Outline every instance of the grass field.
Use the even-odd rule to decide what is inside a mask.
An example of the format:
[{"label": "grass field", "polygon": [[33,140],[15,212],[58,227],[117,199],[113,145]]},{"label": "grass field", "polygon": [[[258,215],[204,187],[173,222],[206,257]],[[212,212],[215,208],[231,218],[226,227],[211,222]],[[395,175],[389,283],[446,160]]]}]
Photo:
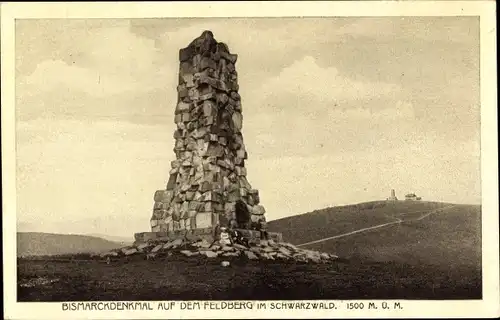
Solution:
[{"label": "grass field", "polygon": [[296,244],[316,240],[399,219],[403,222],[381,228],[307,246],[308,248],[335,253],[342,258],[330,264],[307,264],[295,262],[252,261],[237,257],[230,259],[231,266],[224,268],[220,266],[220,259],[213,260],[202,257],[186,257],[176,254],[153,261],[146,261],[142,255],[135,256],[128,261],[113,261],[109,265],[98,259],[80,260],[47,258],[38,260],[18,259],[18,301],[125,300],[244,299],[470,299],[481,299],[480,206],[458,206],[428,215],[434,208],[446,208],[447,204],[399,202],[395,203],[375,203],[321,210],[317,212],[271,222],[270,229],[283,232],[286,240]]},{"label": "grass field", "polygon": [[[231,259],[232,265],[227,268],[222,268],[219,260],[211,260],[191,257],[173,256],[167,259],[152,262],[141,259],[133,260],[126,263],[119,262],[108,265],[101,261],[34,261],[20,260],[18,269],[19,275],[18,301],[27,301],[167,300],[209,300],[304,299],[464,299],[481,297],[480,282],[466,282],[450,277],[445,274],[436,274],[434,270],[397,263],[379,263],[342,260],[333,264],[317,264],[260,262]],[[39,283],[33,287],[22,286],[36,279]],[[56,281],[44,285],[39,279]]]}]

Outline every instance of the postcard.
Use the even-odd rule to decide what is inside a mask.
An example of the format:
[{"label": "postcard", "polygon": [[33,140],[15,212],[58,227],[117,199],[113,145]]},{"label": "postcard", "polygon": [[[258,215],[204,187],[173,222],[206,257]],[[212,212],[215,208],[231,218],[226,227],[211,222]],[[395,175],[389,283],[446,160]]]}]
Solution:
[{"label": "postcard", "polygon": [[499,237],[495,1],[381,1],[207,2],[102,2],[1,4],[2,80],[2,163],[4,298],[5,319],[348,318],[499,317]]}]

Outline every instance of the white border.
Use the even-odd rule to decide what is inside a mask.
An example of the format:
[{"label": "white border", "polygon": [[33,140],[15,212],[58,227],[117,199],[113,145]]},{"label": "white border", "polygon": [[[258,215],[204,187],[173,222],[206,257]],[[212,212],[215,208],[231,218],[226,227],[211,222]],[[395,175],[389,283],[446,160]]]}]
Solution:
[{"label": "white border", "polygon": [[[499,277],[498,194],[498,177],[496,65],[496,46],[495,1],[444,1],[394,2],[390,1],[328,2],[305,1],[301,2],[195,2],[173,3],[146,2],[82,3],[1,3],[1,35],[2,97],[2,164],[4,291],[4,311],[6,319],[23,319],[40,318],[55,319],[78,318],[107,318],[111,319],[138,318],[260,318],[264,317],[281,318],[355,318],[380,317],[384,318],[471,317],[492,317],[500,315]],[[400,300],[403,310],[386,312],[365,310],[359,311],[342,308],[334,311],[326,310],[265,310],[255,311],[237,310],[222,312],[214,310],[182,311],[178,308],[171,311],[140,311],[130,312],[120,311],[62,312],[60,303],[16,303],[16,241],[15,144],[14,77],[15,73],[14,50],[14,19],[41,18],[143,18],[166,17],[279,17],[314,16],[467,16],[480,16],[481,36],[480,78],[481,82],[481,149],[483,253],[483,300],[456,301],[422,301]]]}]

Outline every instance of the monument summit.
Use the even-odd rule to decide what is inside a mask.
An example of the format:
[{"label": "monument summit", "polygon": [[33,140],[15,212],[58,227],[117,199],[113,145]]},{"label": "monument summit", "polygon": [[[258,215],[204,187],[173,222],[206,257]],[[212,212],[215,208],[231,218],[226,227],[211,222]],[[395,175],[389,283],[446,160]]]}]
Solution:
[{"label": "monument summit", "polygon": [[[174,119],[177,129],[173,132],[175,160],[171,162],[171,168],[166,188],[155,192],[153,213],[151,219],[151,232],[136,234],[136,240],[141,241],[152,239],[211,235],[216,226],[237,228],[245,231],[246,236],[251,236],[252,231],[266,224],[265,209],[260,203],[259,192],[248,182],[245,161],[248,157],[242,133],[243,120],[241,98],[238,92],[239,88],[237,72],[235,66],[238,56],[231,53],[227,45],[216,41],[211,31],[204,31],[201,36],[195,39],[185,48],[179,51],[180,66]],[[281,238],[280,234],[269,234],[274,238]]]}]

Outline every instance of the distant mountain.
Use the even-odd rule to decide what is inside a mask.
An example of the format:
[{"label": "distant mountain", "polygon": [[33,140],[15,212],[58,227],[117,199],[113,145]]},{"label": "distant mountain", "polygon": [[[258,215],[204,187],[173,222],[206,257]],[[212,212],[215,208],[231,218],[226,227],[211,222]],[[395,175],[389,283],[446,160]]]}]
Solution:
[{"label": "distant mountain", "polygon": [[75,235],[59,234],[32,232],[17,232],[17,256],[29,256],[54,255],[80,253],[97,253],[106,251],[117,248],[124,247],[123,243],[111,241],[97,237],[85,235]]},{"label": "distant mountain", "polygon": [[88,236],[100,238],[110,241],[120,243],[127,245],[133,244],[134,240],[133,236],[129,237],[117,236],[108,235],[100,234],[95,233],[97,234],[88,234]]}]

